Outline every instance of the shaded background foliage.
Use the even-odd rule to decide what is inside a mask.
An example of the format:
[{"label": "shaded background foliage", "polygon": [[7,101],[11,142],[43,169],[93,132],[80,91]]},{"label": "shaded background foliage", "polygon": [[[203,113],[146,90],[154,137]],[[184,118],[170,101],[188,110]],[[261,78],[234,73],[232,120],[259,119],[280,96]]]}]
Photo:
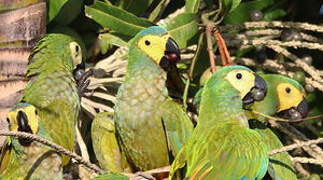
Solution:
[{"label": "shaded background foliage", "polygon": [[[219,31],[223,34],[235,63],[247,65],[255,70],[273,73],[279,73],[291,76],[305,86],[308,93],[308,100],[310,104],[310,115],[318,115],[323,113],[323,80],[323,62],[322,33],[323,12],[319,12],[323,2],[316,0],[301,1],[295,0],[221,0],[221,7],[218,0],[100,0],[49,0],[45,1],[19,0],[6,1],[0,0],[0,20],[5,17],[6,13],[12,13],[22,8],[29,8],[40,3],[47,3],[47,16],[41,17],[39,30],[34,30],[35,37],[23,39],[11,39],[3,32],[4,26],[0,27],[0,53],[9,52],[14,58],[0,55],[0,91],[12,92],[8,88],[15,88],[15,94],[7,93],[5,97],[0,96],[0,106],[3,118],[6,110],[16,102],[19,95],[24,86],[17,86],[18,82],[25,83],[24,74],[28,56],[19,56],[19,52],[30,52],[32,45],[28,47],[22,46],[29,41],[35,42],[44,35],[45,29],[49,32],[61,32],[76,36],[82,42],[87,68],[94,68],[94,76],[88,90],[93,97],[81,99],[83,109],[80,127],[83,133],[83,138],[86,145],[80,147],[80,151],[86,154],[95,163],[89,132],[91,121],[95,114],[100,111],[113,111],[113,106],[117,89],[121,83],[125,72],[127,52],[127,43],[136,33],[145,28],[154,25],[159,25],[165,27],[177,42],[182,50],[183,59],[178,65],[185,83],[192,75],[187,97],[188,110],[194,120],[195,111],[192,104],[195,94],[204,81],[210,65],[206,39],[203,35],[205,26],[211,22],[217,22]],[[228,25],[242,25],[253,20],[252,15],[257,10],[263,14],[262,22],[282,21],[283,26],[285,21],[309,23],[317,25],[322,30],[312,30],[292,25],[285,28],[278,26],[246,26],[227,30]],[[310,139],[314,139],[323,135],[322,119],[290,124]],[[269,40],[277,40],[277,46],[287,50],[309,65],[311,69],[320,75],[316,79],[297,62],[275,48],[270,48]],[[303,168],[308,174],[302,172],[301,176],[309,176],[318,178],[323,176],[323,165],[303,164]],[[295,42],[293,41],[318,43],[318,48],[302,47],[298,45],[280,45],[286,42]],[[290,137],[277,130],[285,144],[290,144],[295,137]],[[214,39],[212,39],[217,64],[220,64],[217,46]],[[300,149],[290,152],[294,156],[309,156]],[[10,73],[6,71],[8,64],[18,69]],[[304,59],[303,55],[310,55],[312,60]],[[258,39],[264,40],[257,44],[251,40]],[[245,44],[238,42],[234,40],[247,40]],[[191,65],[195,64],[191,74],[189,74]],[[258,32],[250,36],[251,31]],[[181,100],[182,92],[177,96]],[[23,20],[25,28],[27,23]],[[12,86],[8,86],[13,82],[15,82]]]}]

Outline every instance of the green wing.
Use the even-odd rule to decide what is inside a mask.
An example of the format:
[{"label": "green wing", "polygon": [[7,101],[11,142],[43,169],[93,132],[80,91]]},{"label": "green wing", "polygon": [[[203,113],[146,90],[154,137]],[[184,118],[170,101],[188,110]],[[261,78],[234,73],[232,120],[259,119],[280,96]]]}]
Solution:
[{"label": "green wing", "polygon": [[[232,124],[225,122],[213,127],[203,129],[203,133],[195,132],[191,141],[184,150],[186,155],[181,155],[176,158],[171,171],[179,171],[180,166],[183,166],[183,156],[186,160],[186,168],[185,177],[192,179],[247,179],[261,179],[265,174],[267,169],[268,163],[267,149],[260,135],[252,130],[246,128],[242,128],[238,125]],[[170,172],[172,176],[175,172]]]},{"label": "green wing", "polygon": [[193,126],[192,122],[185,112],[183,110],[180,105],[175,102],[169,98],[165,103],[164,106],[165,111],[163,113],[162,119],[164,127],[166,131],[167,141],[168,147],[174,157],[175,157],[186,142],[187,142],[191,135],[193,131]]},{"label": "green wing", "polygon": [[5,143],[4,141],[4,145],[1,149],[0,166],[0,174],[3,174],[4,171],[8,166],[10,159],[12,159],[12,148],[10,140],[10,137],[7,137]]},{"label": "green wing", "polygon": [[96,157],[99,162],[100,166],[104,169],[116,172],[130,171],[130,169],[127,170],[126,168],[130,168],[126,159],[125,155],[121,153],[117,140],[115,132],[115,125],[113,119],[113,113],[106,112],[102,112],[97,114],[94,119],[92,123],[91,131],[92,143],[93,147]]},{"label": "green wing", "polygon": [[[297,178],[296,173],[293,167],[290,159],[287,152],[283,152],[285,153],[278,153],[271,156],[270,155],[269,161],[268,172],[273,179],[278,180],[296,180]],[[283,147],[283,145],[279,139],[272,131],[269,127],[265,129],[254,129],[264,138],[264,142],[268,145],[269,150],[277,149]]]},{"label": "green wing", "polygon": [[[54,99],[49,105],[44,108],[40,109],[39,114],[39,116],[44,127],[44,129],[47,133],[53,140],[53,142],[58,144],[71,151],[73,150],[74,144],[74,127],[75,122],[72,120],[76,118],[75,117],[73,110],[68,103],[61,99]],[[67,164],[70,158],[64,155],[63,156],[63,165]]]}]

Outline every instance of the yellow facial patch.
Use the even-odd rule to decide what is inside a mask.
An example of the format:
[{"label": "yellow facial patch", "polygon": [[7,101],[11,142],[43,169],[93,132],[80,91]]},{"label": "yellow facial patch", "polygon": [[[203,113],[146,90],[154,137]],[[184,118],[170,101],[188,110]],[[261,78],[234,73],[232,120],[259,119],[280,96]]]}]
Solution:
[{"label": "yellow facial patch", "polygon": [[75,69],[77,65],[81,64],[82,62],[82,52],[81,48],[79,44],[75,42],[71,42],[69,45],[70,50],[72,59],[73,61],[73,69]]},{"label": "yellow facial patch", "polygon": [[36,112],[36,111],[35,107],[30,105],[30,106],[18,108],[13,111],[9,112],[7,116],[9,120],[9,127],[11,131],[18,131],[18,125],[17,116],[19,111],[20,111],[24,112],[27,116],[28,120],[28,123],[33,133],[36,134],[38,131],[38,124],[39,118]]},{"label": "yellow facial patch", "polygon": [[279,108],[277,112],[278,112],[289,109],[293,107],[297,107],[301,101],[302,101],[305,96],[305,94],[303,93],[298,89],[294,86],[289,83],[280,83],[276,88],[279,100],[280,107]]},{"label": "yellow facial patch", "polygon": [[137,46],[146,54],[151,58],[152,58],[158,65],[160,61],[165,54],[166,45],[167,41],[170,36],[167,34],[162,36],[154,35],[147,35],[143,37],[138,41]]},{"label": "yellow facial patch", "polygon": [[253,72],[245,70],[237,69],[238,70],[233,70],[226,75],[225,79],[229,81],[232,86],[240,92],[240,97],[243,99],[248,92],[255,86],[255,76]]}]

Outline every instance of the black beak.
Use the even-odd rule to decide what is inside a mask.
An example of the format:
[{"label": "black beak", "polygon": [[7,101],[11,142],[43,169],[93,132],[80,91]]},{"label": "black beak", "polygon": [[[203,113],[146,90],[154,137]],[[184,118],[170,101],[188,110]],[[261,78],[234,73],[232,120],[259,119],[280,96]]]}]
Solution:
[{"label": "black beak", "polygon": [[299,119],[304,118],[307,116],[308,112],[308,104],[305,98],[303,98],[303,100],[299,103],[297,107],[293,107],[289,109],[285,110],[282,111],[277,114],[280,117],[287,119],[295,120]]},{"label": "black beak", "polygon": [[[22,111],[18,111],[17,118],[16,116],[18,127],[18,131],[21,132],[33,133],[31,128],[28,123],[28,118],[26,114]],[[28,146],[31,142],[31,140],[26,138],[18,138],[19,143],[24,146]]]},{"label": "black beak", "polygon": [[303,98],[303,99],[299,105],[298,105],[296,109],[300,112],[303,118],[305,118],[307,116],[308,112],[308,104],[305,98]]},{"label": "black beak", "polygon": [[169,37],[166,44],[165,54],[161,60],[159,64],[164,70],[168,71],[174,67],[179,60],[180,62],[180,50],[177,44],[173,39]]},{"label": "black beak", "polygon": [[22,111],[18,111],[17,117],[18,131],[32,133],[32,131],[28,123],[28,118],[26,114]]},{"label": "black beak", "polygon": [[82,76],[85,72],[85,64],[83,60],[82,63],[77,65],[76,70],[75,68],[73,72],[74,78],[77,82],[78,81],[80,80]]},{"label": "black beak", "polygon": [[267,86],[263,78],[262,78],[257,74],[255,72],[255,85],[247,94],[243,99],[243,105],[247,105],[253,103],[255,101],[260,101],[264,99],[266,95],[267,91]]}]

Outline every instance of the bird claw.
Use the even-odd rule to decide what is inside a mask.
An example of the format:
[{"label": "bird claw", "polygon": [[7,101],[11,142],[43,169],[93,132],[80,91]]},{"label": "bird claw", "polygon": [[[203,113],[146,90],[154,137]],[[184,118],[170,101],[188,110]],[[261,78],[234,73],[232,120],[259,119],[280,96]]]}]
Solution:
[{"label": "bird claw", "polygon": [[78,94],[80,98],[85,97],[90,97],[88,96],[93,94],[91,93],[92,94],[85,93],[85,91],[89,85],[90,84],[90,80],[88,80],[89,77],[93,75],[93,71],[91,68],[90,70],[86,72],[83,70],[79,70],[79,71],[75,73],[74,77],[76,81],[77,84]]}]

